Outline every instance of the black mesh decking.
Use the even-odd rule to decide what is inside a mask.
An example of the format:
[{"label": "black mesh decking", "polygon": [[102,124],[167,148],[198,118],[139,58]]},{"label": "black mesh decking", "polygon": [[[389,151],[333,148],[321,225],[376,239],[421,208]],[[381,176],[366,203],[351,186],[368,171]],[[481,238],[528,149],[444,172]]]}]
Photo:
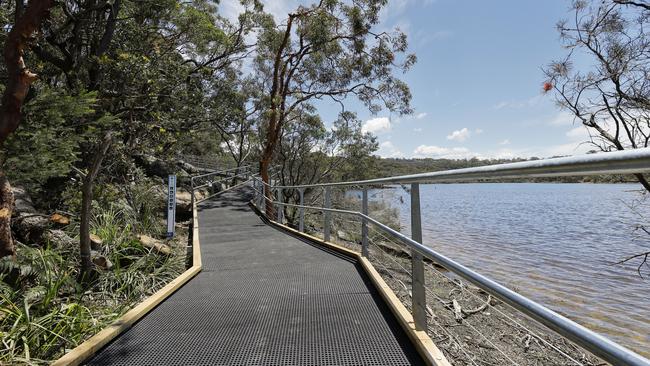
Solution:
[{"label": "black mesh decking", "polygon": [[227,194],[218,201],[201,204],[199,218],[203,268],[201,273],[92,358],[88,365],[401,365],[417,365],[424,364],[387,307],[355,261],[288,235],[263,223],[246,204],[248,198],[244,192]]}]

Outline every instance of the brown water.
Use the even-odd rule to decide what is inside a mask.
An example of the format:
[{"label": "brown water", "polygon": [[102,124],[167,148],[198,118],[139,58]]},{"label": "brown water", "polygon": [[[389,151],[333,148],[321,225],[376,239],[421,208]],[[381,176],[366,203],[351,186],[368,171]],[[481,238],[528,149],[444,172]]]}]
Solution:
[{"label": "brown water", "polygon": [[[424,243],[445,255],[519,292],[647,357],[650,353],[650,278],[641,279],[636,271],[639,261],[629,265],[612,265],[612,263],[631,255],[650,250],[650,235],[634,232],[634,225],[645,221],[628,206],[639,198],[638,185],[618,184],[523,184],[466,184],[422,185],[421,198]],[[371,193],[371,197],[388,200],[400,209],[403,232],[408,234],[410,226],[409,194],[399,188],[392,190],[379,190]],[[635,208],[650,220],[650,201]],[[650,277],[650,267],[646,267],[644,273]]]}]

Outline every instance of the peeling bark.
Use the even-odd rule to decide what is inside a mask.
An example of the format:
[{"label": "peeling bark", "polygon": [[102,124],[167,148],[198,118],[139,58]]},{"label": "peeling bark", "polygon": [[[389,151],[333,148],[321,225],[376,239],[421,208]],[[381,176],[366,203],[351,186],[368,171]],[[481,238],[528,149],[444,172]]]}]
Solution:
[{"label": "peeling bark", "polygon": [[15,257],[15,248],[13,244],[13,240],[10,225],[11,221],[11,217],[14,201],[14,196],[9,182],[3,172],[0,171],[0,258],[7,256]]},{"label": "peeling bark", "polygon": [[[7,74],[6,88],[3,94],[0,109],[0,148],[11,133],[17,129],[21,120],[22,106],[31,84],[36,80],[37,76],[28,70],[23,59],[24,52],[30,38],[38,29],[42,21],[49,15],[49,11],[55,4],[55,0],[40,0],[36,1],[30,1],[24,10],[22,1],[16,1],[17,8],[14,25],[7,37],[3,53]],[[0,257],[15,255],[15,249],[11,231],[10,222],[14,203],[14,199],[10,184],[5,175],[0,171]]]}]

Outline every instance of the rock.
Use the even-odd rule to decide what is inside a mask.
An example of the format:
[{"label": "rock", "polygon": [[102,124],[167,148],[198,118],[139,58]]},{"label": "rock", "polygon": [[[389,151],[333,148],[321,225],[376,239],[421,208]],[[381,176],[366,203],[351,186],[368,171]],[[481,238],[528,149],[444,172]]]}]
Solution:
[{"label": "rock", "polygon": [[339,230],[337,233],[338,238],[342,239],[343,240],[351,240],[347,237],[349,236],[343,231]]},{"label": "rock", "polygon": [[208,173],[213,171],[212,169],[202,168],[194,165],[183,160],[179,160],[177,163],[177,166],[188,173],[195,175],[199,174]]},{"label": "rock", "polygon": [[50,222],[47,216],[36,214],[20,213],[12,222],[12,227],[16,235],[16,239],[26,244],[41,243],[43,242],[43,235],[48,228],[49,230]]},{"label": "rock", "polygon": [[176,207],[177,213],[191,213],[192,209],[191,200],[191,195],[189,191],[178,189],[176,195]]},{"label": "rock", "polygon": [[96,250],[97,250],[101,249],[103,242],[103,240],[98,236],[94,234],[90,234],[91,248],[91,249]]},{"label": "rock", "polygon": [[70,223],[70,219],[67,217],[63,215],[56,213],[54,213],[54,214],[50,216],[50,221],[58,225],[64,226],[69,224]]},{"label": "rock", "polygon": [[94,264],[98,267],[104,270],[108,270],[112,269],[113,265],[111,261],[107,258],[96,251],[91,251],[91,259]]},{"label": "rock", "polygon": [[155,251],[161,254],[167,255],[171,254],[171,247],[159,240],[146,235],[139,235],[138,238],[142,245]]},{"label": "rock", "polygon": [[60,247],[72,247],[77,245],[77,242],[72,238],[67,235],[64,231],[56,229],[57,230],[48,230],[44,233],[43,238],[48,243],[53,246]]},{"label": "rock", "polygon": [[146,154],[133,155],[135,163],[142,167],[148,175],[152,175],[157,176],[163,178],[167,178],[169,174],[174,174],[176,169],[174,165],[150,155]]},{"label": "rock", "polygon": [[14,215],[15,217],[20,213],[35,213],[37,212],[33,205],[31,198],[24,188],[19,186],[15,186],[11,188],[14,195],[15,202]]}]

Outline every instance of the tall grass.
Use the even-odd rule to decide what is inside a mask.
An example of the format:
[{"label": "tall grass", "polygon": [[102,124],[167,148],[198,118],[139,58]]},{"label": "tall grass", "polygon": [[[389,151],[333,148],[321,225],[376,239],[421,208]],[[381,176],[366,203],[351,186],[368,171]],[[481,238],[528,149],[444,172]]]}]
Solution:
[{"label": "tall grass", "polygon": [[145,189],[133,199],[140,202],[140,208],[113,205],[105,209],[96,208],[91,230],[104,241],[100,253],[110,260],[114,266],[111,270],[101,271],[89,288],[78,285],[78,249],[75,243],[69,243],[70,247],[62,246],[31,247],[19,244],[17,248],[17,258],[15,262],[7,258],[0,260],[0,365],[42,365],[61,356],[65,350],[76,346],[114,320],[142,299],[154,293],[185,270],[184,245],[174,245],[172,255],[161,255],[143,246],[136,238],[136,234],[145,233],[153,236],[163,231],[162,223],[156,215],[151,203],[144,202]]}]

